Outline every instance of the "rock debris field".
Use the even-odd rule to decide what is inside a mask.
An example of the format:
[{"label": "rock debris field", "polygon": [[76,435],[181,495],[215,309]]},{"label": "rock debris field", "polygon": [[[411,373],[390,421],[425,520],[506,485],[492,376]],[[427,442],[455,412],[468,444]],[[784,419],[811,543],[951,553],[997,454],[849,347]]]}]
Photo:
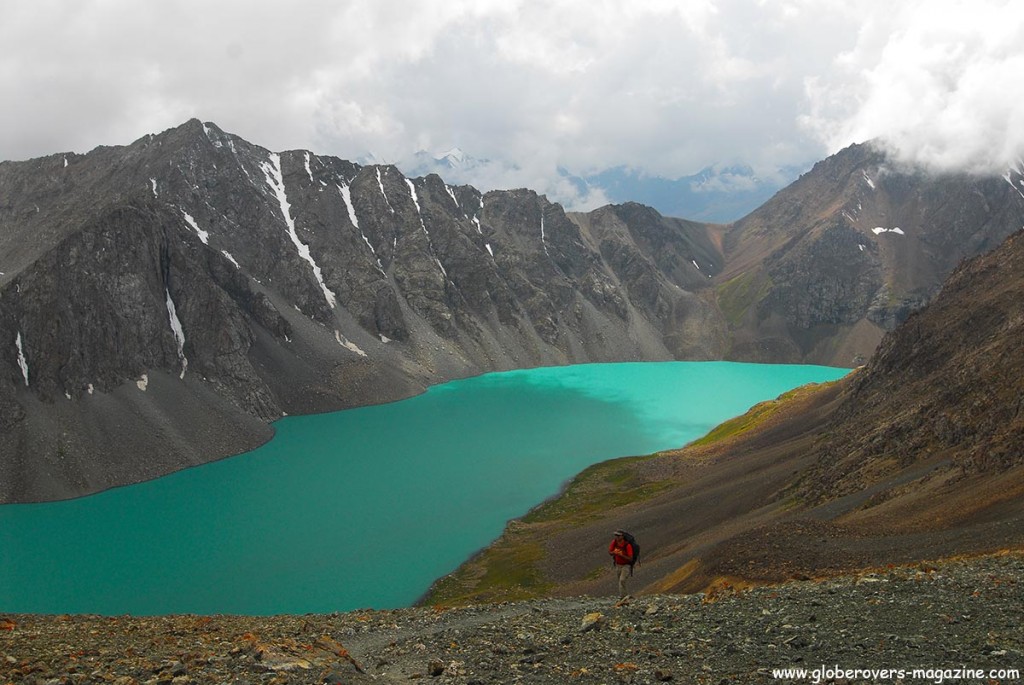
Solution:
[{"label": "rock debris field", "polygon": [[979,558],[917,565],[823,580],[810,580],[744,590],[725,587],[709,595],[642,596],[619,602],[613,597],[561,598],[459,608],[436,607],[268,617],[179,615],[154,617],[0,614],[0,683],[78,684],[89,683],[184,685],[190,683],[286,684],[293,683],[650,683],[893,682],[1024,683],[1024,552]]}]

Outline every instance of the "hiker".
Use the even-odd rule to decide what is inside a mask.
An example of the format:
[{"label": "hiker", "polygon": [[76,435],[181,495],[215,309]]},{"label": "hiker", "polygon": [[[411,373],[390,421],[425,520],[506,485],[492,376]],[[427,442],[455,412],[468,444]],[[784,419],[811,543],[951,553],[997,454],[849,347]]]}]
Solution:
[{"label": "hiker", "polygon": [[614,537],[609,546],[609,553],[612,557],[617,578],[620,599],[627,597],[627,579],[631,574],[635,556],[634,547],[626,538],[625,530],[615,530]]}]

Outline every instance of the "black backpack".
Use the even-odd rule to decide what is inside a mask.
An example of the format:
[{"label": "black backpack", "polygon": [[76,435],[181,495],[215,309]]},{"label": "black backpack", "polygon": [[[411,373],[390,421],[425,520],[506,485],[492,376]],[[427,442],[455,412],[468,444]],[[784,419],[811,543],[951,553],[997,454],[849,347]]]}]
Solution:
[{"label": "black backpack", "polygon": [[633,558],[630,564],[630,574],[632,577],[634,566],[639,562],[640,550],[640,546],[635,537],[630,533],[622,530],[624,540],[633,548]]}]

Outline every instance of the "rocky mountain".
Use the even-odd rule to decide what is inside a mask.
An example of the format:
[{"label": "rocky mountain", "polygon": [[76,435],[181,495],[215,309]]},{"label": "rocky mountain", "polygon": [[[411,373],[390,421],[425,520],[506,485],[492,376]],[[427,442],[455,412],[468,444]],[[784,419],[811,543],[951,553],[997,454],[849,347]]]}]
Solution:
[{"label": "rocky mountain", "polygon": [[1024,549],[1024,351],[1021,346],[1024,293],[1024,231],[1016,232],[997,249],[958,266],[934,300],[887,335],[870,363],[834,384],[803,388],[755,408],[682,450],[598,465],[581,474],[561,496],[509,525],[501,540],[436,587],[430,601],[457,601],[594,592],[608,583],[605,550],[611,529],[628,528],[643,542],[642,571],[636,582],[643,592],[713,591],[795,578],[802,579],[952,556]]},{"label": "rocky mountain", "polygon": [[[451,187],[435,175],[410,180],[390,166],[364,166],[303,151],[274,153],[197,120],[124,146],[0,164],[0,336],[0,366],[0,502],[74,497],[253,448],[271,436],[267,423],[285,414],[331,410],[408,396],[440,381],[487,371],[547,364],[638,359],[713,358],[719,352],[723,328],[711,304],[690,289],[723,265],[710,229],[698,224],[668,222],[649,226],[607,223],[591,236],[554,204],[528,190],[481,193],[468,186]],[[678,326],[689,315],[710,325]]]},{"label": "rocky mountain", "polygon": [[[944,284],[938,296],[925,309],[913,315],[891,335],[886,337],[870,364],[851,381],[841,404],[824,430],[830,436],[813,450],[818,461],[797,486],[800,496],[809,501],[819,501],[863,490],[874,482],[908,471],[929,470],[929,485],[912,493],[918,504],[904,515],[922,517],[925,510],[946,508],[931,501],[930,490],[952,482],[960,489],[971,481],[1003,474],[1021,475],[1024,460],[1024,348],[1020,345],[1024,332],[1024,231],[1019,231],[993,252],[962,264]],[[959,514],[993,505],[991,499],[1012,501],[1024,491],[1008,484],[972,502],[963,502]],[[872,506],[877,512],[889,498],[909,499],[911,493],[890,492],[873,494]]]},{"label": "rocky mountain", "polygon": [[883,334],[928,300],[961,258],[992,248],[1024,222],[1024,190],[1019,169],[1002,178],[930,177],[898,170],[868,146],[854,146],[824,161],[749,216],[728,227],[670,218],[638,203],[606,206],[589,213],[569,213],[531,190],[482,191],[448,184],[437,174],[410,179],[393,166],[355,163],[302,150],[276,153],[194,119],[179,127],[120,146],[0,165],[0,502],[63,499],[137,481],[253,448],[271,437],[270,421],[287,414],[319,412],[403,398],[441,381],[490,371],[541,365],[625,360],[713,359],[858,365],[871,355]]},{"label": "rocky mountain", "polygon": [[851,366],[864,363],[884,335],[933,296],[947,276],[962,259],[993,249],[1024,224],[1024,162],[1000,178],[953,174],[936,176],[899,168],[871,145],[854,145],[823,161],[754,212],[729,227],[722,243],[727,265],[716,278],[718,306],[729,321],[732,341],[727,357],[748,360],[806,362]]}]

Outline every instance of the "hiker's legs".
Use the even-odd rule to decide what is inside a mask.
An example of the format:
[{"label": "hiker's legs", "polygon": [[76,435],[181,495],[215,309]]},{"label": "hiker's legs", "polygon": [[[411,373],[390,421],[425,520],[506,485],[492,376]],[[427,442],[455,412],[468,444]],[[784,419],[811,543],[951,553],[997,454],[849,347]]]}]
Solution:
[{"label": "hiker's legs", "polygon": [[616,565],[616,569],[618,581],[619,597],[623,598],[628,594],[626,585],[629,574],[629,565]]}]

